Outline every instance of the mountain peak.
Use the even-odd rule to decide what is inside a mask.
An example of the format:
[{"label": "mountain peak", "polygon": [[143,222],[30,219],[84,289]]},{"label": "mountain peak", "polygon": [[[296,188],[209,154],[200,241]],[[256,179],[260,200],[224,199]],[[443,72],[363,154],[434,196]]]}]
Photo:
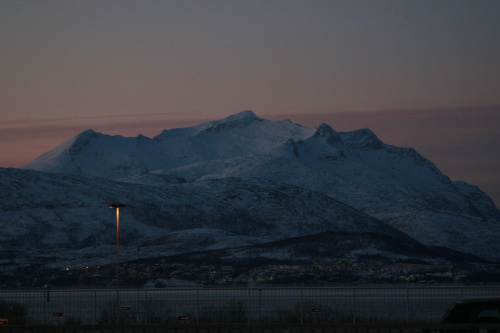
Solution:
[{"label": "mountain peak", "polygon": [[77,135],[75,136],[77,137],[81,137],[94,136],[99,133],[91,129],[88,129],[82,132]]},{"label": "mountain peak", "polygon": [[231,121],[238,120],[243,121],[262,120],[262,118],[258,117],[253,111],[249,110],[245,110],[245,111],[240,112],[230,116],[224,119],[224,120]]},{"label": "mountain peak", "polygon": [[218,132],[229,129],[239,127],[245,127],[251,124],[256,121],[261,122],[265,120],[259,117],[252,111],[247,110],[230,116],[221,120],[215,121],[210,123],[211,126],[204,131],[211,132]]},{"label": "mountain peak", "polygon": [[182,136],[183,137],[192,137],[197,135],[202,132],[219,132],[225,129],[237,127],[243,127],[255,121],[263,121],[263,119],[259,117],[252,111],[247,110],[229,116],[225,118],[200,124],[200,125],[189,127],[164,130],[154,138],[157,141],[164,141],[169,139],[169,138]]},{"label": "mountain peak", "polygon": [[342,133],[342,135],[348,144],[365,150],[377,150],[383,148],[384,144],[369,128],[363,128],[365,129],[360,129],[350,132]]},{"label": "mountain peak", "polygon": [[76,154],[82,151],[83,148],[88,145],[91,141],[92,140],[98,137],[99,133],[98,133],[91,129],[89,129],[79,134],[74,137],[72,142],[68,148],[67,149],[68,153],[72,154]]},{"label": "mountain peak", "polygon": [[315,133],[314,132],[313,138],[321,138],[325,139],[328,144],[333,145],[343,142],[340,136],[333,128],[328,125],[324,123],[322,123],[318,128]]}]

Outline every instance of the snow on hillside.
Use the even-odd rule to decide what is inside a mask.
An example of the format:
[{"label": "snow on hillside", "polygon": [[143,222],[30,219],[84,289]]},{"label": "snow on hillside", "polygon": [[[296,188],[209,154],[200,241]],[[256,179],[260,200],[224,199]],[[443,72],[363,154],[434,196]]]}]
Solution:
[{"label": "snow on hillside", "polygon": [[[231,244],[241,246],[329,231],[342,232],[358,232],[365,231],[402,238],[407,237],[398,231],[325,195],[293,186],[269,181],[232,178],[157,186],[148,186],[132,183],[15,169],[0,169],[0,220],[2,231],[0,235],[0,249],[6,253],[14,252],[0,261],[22,263],[33,259],[32,254],[37,253],[37,261],[43,262],[55,257],[74,255],[83,253],[88,260],[110,256],[108,246],[114,244],[116,235],[114,210],[108,208],[109,203],[119,201],[127,205],[120,213],[120,238],[124,247],[141,245],[144,254],[171,254],[227,247]],[[69,249],[67,253],[60,249]]]},{"label": "snow on hillside", "polygon": [[[241,184],[235,178],[260,188],[270,180],[274,184],[268,191],[277,191],[276,184],[296,187],[326,196],[351,207],[352,212],[359,211],[381,220],[425,244],[443,246],[496,260],[500,259],[500,246],[496,242],[500,234],[500,212],[486,195],[474,186],[459,182],[453,182],[434,165],[411,148],[396,147],[382,142],[370,129],[361,129],[350,132],[337,132],[325,123],[314,129],[285,121],[271,121],[260,118],[249,110],[223,119],[186,128],[166,130],[152,139],[141,136],[133,138],[100,134],[90,130],[82,133],[36,159],[24,168],[49,172],[117,180],[120,186],[141,186],[155,192],[164,189],[170,191],[172,185],[213,196],[215,188],[204,188],[199,184],[224,184],[225,179],[229,192],[239,193]],[[272,201],[273,195],[263,197],[264,202],[270,202],[269,209],[263,209],[258,220],[263,226],[287,216],[279,201]],[[226,210],[238,215],[238,211],[231,210],[239,201],[232,201],[230,206],[219,205],[217,212],[188,205],[198,212],[200,221],[213,214],[225,214]],[[303,223],[289,222],[279,230],[285,234],[293,234]],[[331,209],[311,204],[310,209],[323,210],[325,214]],[[135,189],[125,195],[133,202],[136,195]],[[252,206],[243,199],[241,209]],[[329,219],[317,225],[328,225]],[[178,206],[185,199],[176,199]],[[296,208],[294,203],[288,209]]]}]

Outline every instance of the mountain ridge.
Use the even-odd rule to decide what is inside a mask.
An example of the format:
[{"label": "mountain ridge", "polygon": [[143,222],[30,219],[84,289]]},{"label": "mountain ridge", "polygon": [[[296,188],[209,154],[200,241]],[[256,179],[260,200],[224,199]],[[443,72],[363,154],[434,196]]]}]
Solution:
[{"label": "mountain ridge", "polygon": [[[30,163],[25,169],[103,179],[122,184],[134,184],[157,189],[175,184],[200,190],[199,182],[215,182],[217,186],[231,179],[227,186],[237,194],[242,181],[253,183],[256,187],[273,182],[272,190],[278,192],[277,183],[321,194],[375,219],[429,246],[441,246],[493,260],[500,260],[500,245],[495,244],[500,234],[500,213],[490,198],[476,187],[462,182],[453,182],[430,161],[411,148],[394,146],[383,142],[369,129],[361,129],[349,132],[336,132],[330,125],[322,124],[316,128],[308,128],[288,121],[270,121],[259,117],[251,111],[244,111],[223,119],[186,128],[166,130],[152,139],[144,137],[129,138],[100,134],[91,130],[83,132]],[[221,210],[216,212],[200,211],[201,216],[224,216],[224,210],[230,211],[236,202],[227,201],[226,205],[214,204]],[[248,205],[242,204],[240,211],[233,210],[230,215],[237,219],[247,213]],[[271,209],[260,220],[264,225],[276,218]],[[273,209],[284,216],[288,214],[274,201]],[[311,201],[310,205],[321,209]]]}]

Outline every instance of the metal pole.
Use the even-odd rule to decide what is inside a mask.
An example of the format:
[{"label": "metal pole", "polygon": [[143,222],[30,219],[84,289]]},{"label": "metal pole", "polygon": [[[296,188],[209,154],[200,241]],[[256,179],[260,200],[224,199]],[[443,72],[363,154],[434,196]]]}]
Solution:
[{"label": "metal pole", "polygon": [[46,294],[46,298],[44,304],[43,311],[44,309],[44,324],[47,324],[47,310],[48,304],[50,301],[50,286],[49,284],[45,284]]},{"label": "metal pole", "polygon": [[140,248],[138,245],[137,250],[137,263],[136,267],[137,281],[137,322],[140,323],[140,273],[139,268],[140,270],[139,260],[140,252]]},{"label": "metal pole", "polygon": [[262,322],[262,297],[261,292],[262,294],[262,289],[259,289],[259,322]]},{"label": "metal pole", "polygon": [[300,322],[302,325],[303,321],[303,290],[301,287],[300,292]]},{"label": "metal pole", "polygon": [[98,291],[94,290],[94,324],[96,325],[98,324],[97,319],[97,292]]},{"label": "metal pole", "polygon": [[[47,305],[45,301],[43,303],[44,320],[44,325],[48,324],[47,323],[47,316],[46,309]],[[48,298],[48,289],[47,291],[47,300]]]},{"label": "metal pole", "polygon": [[356,321],[356,290],[357,289],[353,288],[353,322],[355,325]]},{"label": "metal pole", "polygon": [[250,321],[250,317],[251,301],[251,292],[249,288],[248,293],[248,307],[249,319]]},{"label": "metal pole", "polygon": [[410,305],[409,294],[409,290],[407,287],[406,291],[407,295],[407,320],[406,322],[408,325],[409,321],[410,312],[409,308],[410,306],[409,303]]},{"label": "metal pole", "polygon": [[[115,208],[116,210],[116,231],[117,251],[117,257],[116,272],[117,288],[116,286],[117,300],[116,308],[117,312],[120,304],[119,297],[119,286],[120,282],[119,267],[119,209],[126,206],[123,204],[115,203],[109,205],[109,208]],[[118,312],[117,315],[118,317]]]},{"label": "metal pole", "polygon": [[145,323],[148,324],[149,322],[149,316],[150,318],[148,311],[148,293],[147,289],[144,290],[145,296],[145,302],[146,306],[145,315]]},{"label": "metal pole", "polygon": [[196,323],[199,324],[199,291],[197,288],[196,293]]},{"label": "metal pole", "polygon": [[119,308],[119,303],[120,305],[119,298],[119,287],[120,283],[119,270],[119,207],[116,207],[116,216],[117,244],[117,264],[116,268],[117,286],[117,308]]}]

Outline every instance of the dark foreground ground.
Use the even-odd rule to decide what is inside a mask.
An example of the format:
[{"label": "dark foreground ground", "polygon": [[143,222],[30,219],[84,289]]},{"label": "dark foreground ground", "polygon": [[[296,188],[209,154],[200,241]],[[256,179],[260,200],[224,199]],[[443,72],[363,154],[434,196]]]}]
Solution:
[{"label": "dark foreground ground", "polygon": [[500,324],[471,324],[463,325],[419,324],[392,324],[388,323],[380,324],[274,324],[208,324],[199,325],[184,323],[182,324],[158,325],[85,325],[69,326],[65,325],[49,326],[0,326],[0,333],[26,333],[30,332],[61,333],[117,333],[121,332],[126,333],[239,333],[345,333],[385,333],[389,332],[393,333],[454,332],[481,332],[496,333],[500,332]]}]

